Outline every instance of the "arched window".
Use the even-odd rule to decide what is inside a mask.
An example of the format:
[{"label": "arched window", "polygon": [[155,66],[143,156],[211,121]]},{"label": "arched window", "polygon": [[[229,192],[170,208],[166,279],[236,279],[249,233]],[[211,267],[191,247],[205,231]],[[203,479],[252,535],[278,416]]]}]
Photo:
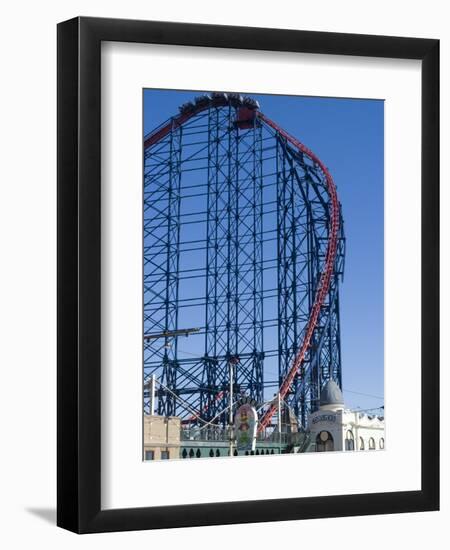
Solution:
[{"label": "arched window", "polygon": [[384,449],[384,438],[381,438],[379,442],[379,447],[380,449]]},{"label": "arched window", "polygon": [[359,439],[359,450],[365,450],[365,447],[364,440],[361,436]]},{"label": "arched window", "polygon": [[316,452],[334,451],[334,441],[332,435],[327,431],[321,431],[316,438]]},{"label": "arched window", "polygon": [[349,451],[353,451],[354,449],[354,439],[353,432],[350,430],[349,429],[346,433],[345,446],[345,450]]},{"label": "arched window", "polygon": [[376,446],[375,448],[375,442],[374,438],[371,437],[369,440],[369,450],[375,450]]}]

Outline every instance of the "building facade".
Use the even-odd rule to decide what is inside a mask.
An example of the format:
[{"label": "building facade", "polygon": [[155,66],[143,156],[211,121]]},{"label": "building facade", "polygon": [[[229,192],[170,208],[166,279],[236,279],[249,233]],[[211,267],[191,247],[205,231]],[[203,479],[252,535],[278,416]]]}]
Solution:
[{"label": "building facade", "polygon": [[327,451],[350,451],[381,450],[385,448],[384,417],[366,414],[362,412],[352,411],[345,409],[342,393],[336,383],[331,380],[324,387],[321,394],[319,410],[309,415],[308,421],[310,436],[310,443],[308,451],[322,452]]},{"label": "building facade", "polygon": [[168,417],[152,415],[144,415],[144,460],[154,460],[180,458],[180,428],[181,426],[179,417]]},{"label": "building facade", "polygon": [[[289,452],[360,451],[381,450],[385,449],[385,426],[383,417],[345,409],[342,392],[334,381],[328,381],[321,393],[319,409],[308,416],[309,444],[301,445],[301,450],[292,443],[300,433],[292,433],[292,426],[288,433],[274,433],[272,438],[257,440],[255,450],[245,452],[245,454],[276,454]],[[226,430],[190,428],[182,427],[180,418],[175,416],[144,415],[144,460],[159,460],[179,458],[201,458],[230,456],[230,449],[233,455],[238,455],[235,445],[230,446],[230,434]]]}]

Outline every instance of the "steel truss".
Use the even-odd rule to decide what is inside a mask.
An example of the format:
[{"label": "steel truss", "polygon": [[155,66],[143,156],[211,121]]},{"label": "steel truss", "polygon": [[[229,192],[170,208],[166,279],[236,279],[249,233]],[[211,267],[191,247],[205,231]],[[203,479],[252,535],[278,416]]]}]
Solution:
[{"label": "steel truss", "polygon": [[[330,377],[342,386],[339,317],[339,282],[343,274],[344,236],[340,206],[337,244],[330,259],[330,233],[336,229],[327,175],[314,157],[294,146],[291,139],[255,107],[236,95],[215,94],[211,97],[203,96],[144,138],[144,334],[159,334],[154,338],[144,339],[144,410],[149,413],[148,382],[153,374],[158,378],[157,415],[178,415],[186,422],[203,424],[210,421],[226,426],[231,386],[234,395],[250,397],[261,405],[272,395],[265,386],[264,376],[267,365],[277,363],[279,388],[289,375],[292,379],[283,395],[283,400],[302,425],[306,425],[307,413],[317,408],[320,389]],[[186,313],[197,321],[195,334],[189,334],[189,355],[180,332],[187,327]],[[323,296],[313,330],[308,326],[320,290]],[[310,342],[293,377],[291,371],[306,337]],[[327,292],[323,291],[323,272],[332,261]],[[269,425],[271,414],[267,410],[265,425]]]}]

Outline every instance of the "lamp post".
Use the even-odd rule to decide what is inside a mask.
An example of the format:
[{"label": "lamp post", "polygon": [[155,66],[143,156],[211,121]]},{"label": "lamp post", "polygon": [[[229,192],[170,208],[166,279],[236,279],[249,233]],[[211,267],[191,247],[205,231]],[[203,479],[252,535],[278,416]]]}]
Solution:
[{"label": "lamp post", "polygon": [[278,422],[277,421],[278,426],[279,442],[279,451],[281,454],[281,432],[282,428],[281,413],[281,396],[279,391],[277,394],[278,420],[277,418]]},{"label": "lamp post", "polygon": [[230,457],[234,456],[233,455],[233,382],[234,374],[233,363],[230,358],[229,363],[229,397],[230,395],[229,404],[229,420],[230,430],[229,437],[230,435],[229,443],[229,447]]},{"label": "lamp post", "polygon": [[153,415],[155,410],[155,399],[156,381],[156,377],[153,373],[151,376],[149,391],[149,395],[150,399],[149,406],[150,414]]}]

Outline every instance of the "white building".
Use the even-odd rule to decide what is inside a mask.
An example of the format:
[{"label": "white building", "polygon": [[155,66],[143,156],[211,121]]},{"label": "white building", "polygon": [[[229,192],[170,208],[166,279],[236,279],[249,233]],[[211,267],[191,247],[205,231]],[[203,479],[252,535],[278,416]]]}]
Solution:
[{"label": "white building", "polygon": [[384,418],[355,411],[346,410],[341,390],[334,381],[330,380],[323,387],[320,398],[320,408],[309,416],[308,424],[311,437],[310,451],[329,451],[372,450],[384,449],[385,445],[384,426]]}]

